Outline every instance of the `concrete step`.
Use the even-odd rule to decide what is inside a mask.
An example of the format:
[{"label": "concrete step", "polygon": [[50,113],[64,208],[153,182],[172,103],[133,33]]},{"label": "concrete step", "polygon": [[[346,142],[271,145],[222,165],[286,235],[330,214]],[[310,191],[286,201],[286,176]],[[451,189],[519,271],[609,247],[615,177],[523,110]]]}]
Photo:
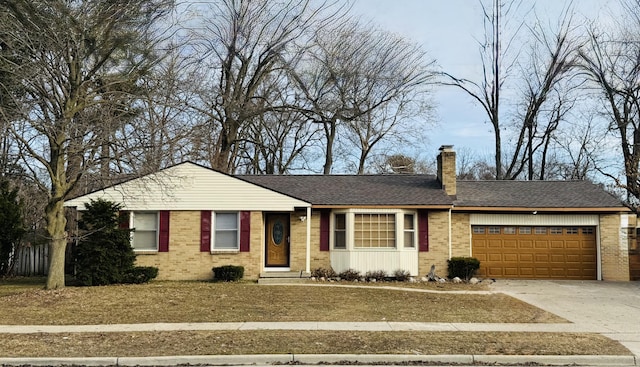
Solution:
[{"label": "concrete step", "polygon": [[258,280],[258,284],[268,285],[283,284],[293,284],[304,283],[310,280],[308,279],[310,278],[259,278]]},{"label": "concrete step", "polygon": [[300,278],[310,278],[311,274],[307,272],[301,271],[277,271],[275,272],[264,272],[260,273],[260,278],[289,278],[293,279]]},{"label": "concrete step", "polygon": [[310,273],[302,271],[278,271],[274,272],[262,272],[258,280],[258,284],[290,284],[301,283],[307,281],[310,277]]}]

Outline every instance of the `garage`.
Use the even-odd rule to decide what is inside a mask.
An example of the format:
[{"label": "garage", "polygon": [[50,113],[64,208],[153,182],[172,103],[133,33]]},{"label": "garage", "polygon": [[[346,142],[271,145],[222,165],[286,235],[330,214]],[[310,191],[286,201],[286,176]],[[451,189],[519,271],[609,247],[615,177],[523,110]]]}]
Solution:
[{"label": "garage", "polygon": [[480,276],[494,278],[556,279],[597,280],[597,255],[596,226],[540,226],[518,225],[472,225],[472,256],[480,260]]}]

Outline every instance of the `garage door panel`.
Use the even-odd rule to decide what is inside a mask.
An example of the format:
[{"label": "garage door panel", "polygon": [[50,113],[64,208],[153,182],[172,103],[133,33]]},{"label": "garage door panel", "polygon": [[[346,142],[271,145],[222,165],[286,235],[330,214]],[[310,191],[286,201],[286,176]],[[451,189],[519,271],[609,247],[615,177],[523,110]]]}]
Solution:
[{"label": "garage door panel", "polygon": [[534,255],[531,253],[522,253],[518,255],[519,262],[524,263],[533,263],[534,261]]},{"label": "garage door panel", "polygon": [[519,240],[518,248],[523,249],[530,249],[534,248],[534,241],[532,240],[521,240],[520,242]]},{"label": "garage door panel", "polygon": [[558,263],[562,264],[566,263],[565,257],[564,254],[551,254],[549,257],[549,262],[552,263]]},{"label": "garage door panel", "polygon": [[487,244],[487,248],[502,248],[502,242],[504,242],[500,239],[490,239]]},{"label": "garage door panel", "polygon": [[565,242],[565,248],[568,249],[578,249],[578,250],[582,248],[581,244],[579,240],[568,240],[566,241]]},{"label": "garage door panel", "polygon": [[501,262],[503,261],[503,257],[504,255],[500,253],[490,253],[486,255],[488,255],[488,259],[486,259],[490,262]]},{"label": "garage door panel", "polygon": [[549,243],[549,248],[552,249],[564,249],[565,247],[565,242],[561,240],[550,240]]},{"label": "garage door panel", "polygon": [[535,262],[540,263],[545,263],[550,261],[550,259],[549,254],[545,253],[535,253],[534,256]]},{"label": "garage door panel", "polygon": [[543,227],[530,227],[523,231],[513,232],[511,225],[506,232],[502,226],[500,231],[477,233],[472,233],[473,256],[480,260],[480,275],[493,277],[516,278],[580,279],[596,279],[596,246],[595,227],[553,227],[553,231]]},{"label": "garage door panel", "polygon": [[539,240],[535,241],[535,248],[538,249],[545,249],[549,248],[549,242],[545,240]]}]

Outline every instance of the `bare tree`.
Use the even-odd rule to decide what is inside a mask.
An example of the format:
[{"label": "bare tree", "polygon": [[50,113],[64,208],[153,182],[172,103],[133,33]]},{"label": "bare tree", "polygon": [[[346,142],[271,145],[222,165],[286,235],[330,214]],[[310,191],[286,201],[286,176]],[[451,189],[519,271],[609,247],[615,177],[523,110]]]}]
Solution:
[{"label": "bare tree", "polygon": [[481,2],[483,12],[484,30],[484,38],[480,43],[480,54],[483,72],[481,81],[475,81],[459,78],[444,72],[446,79],[443,84],[457,87],[461,89],[482,106],[493,128],[495,153],[494,157],[495,165],[495,179],[504,179],[502,163],[502,135],[501,110],[502,94],[506,80],[510,74],[519,51],[513,49],[513,43],[524,23],[520,22],[514,27],[512,34],[505,39],[505,30],[512,14],[517,13],[522,1],[514,1],[492,0],[490,9]]},{"label": "bare tree", "polygon": [[233,172],[237,161],[244,130],[266,113],[289,107],[278,103],[283,99],[271,100],[260,94],[267,89],[264,84],[273,82],[273,76],[286,68],[292,58],[298,57],[292,50],[296,42],[305,43],[305,34],[316,28],[321,28],[330,21],[337,19],[342,10],[332,4],[319,3],[307,0],[269,1],[265,0],[224,0],[211,3],[201,11],[209,16],[193,28],[196,40],[193,55],[198,67],[209,71],[204,77],[199,100],[191,103],[190,107],[204,115],[210,126],[202,128],[215,137],[211,144],[210,163],[212,167],[227,172]]},{"label": "bare tree", "polygon": [[113,100],[122,101],[128,98],[123,96],[131,93],[133,82],[145,73],[152,61],[156,21],[170,10],[173,4],[172,0],[138,0],[116,1],[86,0],[82,1],[50,0],[5,0],[0,5],[0,10],[3,14],[0,35],[0,43],[17,53],[16,59],[0,58],[0,68],[18,80],[25,94],[15,96],[20,113],[11,127],[15,139],[19,142],[24,162],[34,180],[49,195],[45,210],[46,228],[50,243],[50,265],[47,283],[48,289],[64,287],[64,264],[67,241],[65,230],[64,202],[84,173],[96,166],[100,161],[105,136],[99,128],[111,122],[102,120],[106,115],[95,111],[107,111]]},{"label": "bare tree", "polygon": [[[335,26],[318,29],[308,56],[294,66],[295,77],[306,99],[304,110],[310,119],[321,126],[325,139],[325,161],[322,172],[330,174],[334,160],[334,146],[341,123],[357,136],[358,146],[361,152],[358,171],[362,172],[366,158],[374,145],[390,133],[408,113],[409,108],[419,105],[428,93],[426,88],[433,78],[432,61],[426,59],[426,54],[418,45],[389,32],[384,31],[373,26],[354,21],[349,21]],[[421,106],[411,111],[421,113]]]},{"label": "bare tree", "polygon": [[611,173],[601,172],[615,181],[617,186],[626,190],[626,200],[629,206],[637,212],[640,204],[640,82],[640,40],[638,36],[640,29],[640,0],[630,0],[623,3],[628,16],[620,16],[616,32],[602,32],[595,29],[590,30],[590,42],[580,52],[584,65],[584,69],[593,83],[598,87],[600,98],[609,121],[609,131],[616,136],[622,154],[624,166],[624,178],[620,178]]},{"label": "bare tree", "polygon": [[[495,148],[494,162],[496,179],[515,179],[521,177],[531,180],[546,178],[545,168],[553,142],[553,135],[569,110],[574,107],[574,96],[572,92],[580,85],[573,79],[578,45],[571,7],[564,9],[557,26],[550,30],[542,26],[543,22],[536,16],[534,25],[530,26],[519,20],[518,12],[522,10],[522,1],[493,0],[490,9],[481,3],[484,11],[485,29],[484,39],[480,46],[483,78],[478,82],[457,78],[445,73],[446,79],[443,84],[458,87],[479,103],[485,111],[493,129]],[[513,92],[516,88],[520,90],[520,97],[520,101],[510,113],[502,108],[505,91]],[[510,36],[506,37],[507,22],[517,20]],[[529,48],[515,48],[525,37]],[[505,129],[515,135],[510,139],[503,141]]]},{"label": "bare tree", "polygon": [[325,161],[322,172],[330,174],[334,160],[334,148],[338,132],[341,124],[355,136],[360,153],[358,172],[363,173],[365,160],[373,147],[392,132],[404,118],[422,116],[425,110],[423,102],[428,94],[427,87],[433,76],[432,61],[426,59],[425,52],[416,44],[394,34],[357,21],[348,21],[330,28],[323,28],[318,30],[307,58],[302,60],[295,68],[295,77],[306,98],[305,110],[310,119],[321,126],[325,140]]},{"label": "bare tree", "polygon": [[572,14],[569,8],[565,10],[556,29],[548,30],[541,26],[542,22],[537,18],[535,25],[529,28],[532,39],[529,49],[525,62],[520,65],[520,75],[522,75],[522,100],[513,129],[518,132],[512,148],[513,153],[507,161],[507,166],[503,178],[508,179],[516,179],[526,167],[526,180],[545,179],[545,170],[554,134],[567,113],[574,107],[577,99],[575,92],[580,84],[575,77],[578,44]]}]

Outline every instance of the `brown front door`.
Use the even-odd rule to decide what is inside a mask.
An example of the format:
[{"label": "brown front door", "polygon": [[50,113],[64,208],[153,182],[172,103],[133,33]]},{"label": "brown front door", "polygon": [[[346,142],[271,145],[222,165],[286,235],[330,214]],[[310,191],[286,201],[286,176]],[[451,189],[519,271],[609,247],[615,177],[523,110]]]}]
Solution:
[{"label": "brown front door", "polygon": [[289,214],[275,213],[266,215],[266,254],[265,265],[268,267],[289,267],[289,257],[290,253],[289,248],[289,222],[290,218]]}]

